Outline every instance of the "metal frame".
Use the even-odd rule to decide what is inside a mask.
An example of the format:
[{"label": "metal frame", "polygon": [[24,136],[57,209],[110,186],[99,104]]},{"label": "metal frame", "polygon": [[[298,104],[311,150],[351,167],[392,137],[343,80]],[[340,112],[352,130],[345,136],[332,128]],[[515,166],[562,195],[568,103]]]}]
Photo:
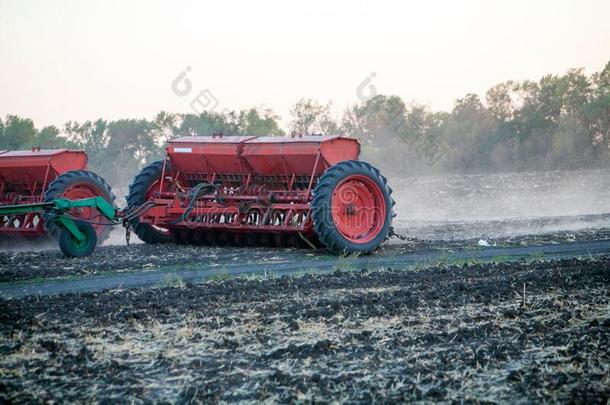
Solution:
[{"label": "metal frame", "polygon": [[85,235],[79,230],[75,223],[75,219],[68,215],[68,211],[74,208],[83,207],[91,207],[95,208],[105,217],[111,221],[116,219],[118,214],[114,207],[106,201],[102,196],[95,197],[77,200],[57,199],[51,202],[47,202],[23,204],[0,206],[0,217],[7,216],[37,214],[42,217],[42,213],[49,211],[55,211],[55,216],[52,220],[61,227],[66,228],[77,240],[81,241],[85,239]]},{"label": "metal frame", "polygon": [[[11,205],[24,205],[40,203],[44,200],[44,195],[49,185],[56,177],[69,170],[85,169],[87,162],[86,154],[82,151],[59,149],[42,150],[34,147],[31,151],[4,151],[0,153],[0,207]],[[0,235],[40,236],[45,234],[42,210],[29,210],[25,212],[21,212],[8,215],[0,215]]]},{"label": "metal frame", "polygon": [[[34,179],[29,176],[30,181],[26,183],[7,183],[0,175],[0,208],[3,208],[2,204],[19,204],[25,206],[38,203],[43,201],[45,192],[49,181],[49,175],[52,163],[48,161],[42,186]],[[0,234],[18,234],[32,236],[39,236],[45,233],[42,211],[31,211],[26,208],[26,211],[16,212],[9,215],[0,214]],[[10,187],[12,191],[8,192],[2,192]]]},{"label": "metal frame", "polygon": [[[193,182],[198,181],[197,177],[209,179],[220,186],[216,194],[208,194],[198,197],[191,212],[187,214],[185,220],[175,222],[186,213],[190,201],[183,197],[186,192],[163,192],[152,200],[155,205],[140,214],[139,221],[170,229],[207,230],[216,229],[240,232],[265,232],[278,233],[285,232],[290,233],[301,232],[308,235],[313,232],[310,211],[311,190],[317,179],[316,171],[320,164],[319,153],[313,171],[309,176],[299,176],[299,183],[294,173],[270,176],[246,174],[192,173],[186,174],[178,172],[170,178],[177,189],[187,191],[191,188],[180,184],[180,177],[191,178]],[[166,165],[163,166],[162,181],[167,182]]]},{"label": "metal frame", "polygon": [[[200,231],[220,230],[235,233],[246,233],[250,232],[300,234],[310,237],[313,233],[313,223],[311,217],[312,191],[318,179],[327,168],[339,161],[347,159],[358,159],[359,145],[355,139],[336,136],[314,137],[295,139],[268,137],[188,137],[172,140],[168,146],[159,184],[159,191],[149,198],[151,205],[137,215],[140,222],[171,230]],[[216,186],[217,192],[192,197],[190,192],[201,182]]]}]

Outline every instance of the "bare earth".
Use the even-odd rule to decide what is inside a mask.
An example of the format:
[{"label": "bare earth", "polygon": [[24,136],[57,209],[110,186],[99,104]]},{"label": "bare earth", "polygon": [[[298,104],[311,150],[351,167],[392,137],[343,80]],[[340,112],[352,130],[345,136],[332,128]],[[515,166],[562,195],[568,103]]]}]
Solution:
[{"label": "bare earth", "polygon": [[180,284],[145,290],[129,290],[0,301],[0,399],[9,402],[84,401],[147,403],[151,402],[268,401],[346,401],[350,402],[436,400],[453,401],[606,403],[610,395],[609,352],[610,258],[606,256],[595,259],[434,267],[417,271],[388,270],[371,272],[363,270],[297,277],[238,279],[195,285]]}]

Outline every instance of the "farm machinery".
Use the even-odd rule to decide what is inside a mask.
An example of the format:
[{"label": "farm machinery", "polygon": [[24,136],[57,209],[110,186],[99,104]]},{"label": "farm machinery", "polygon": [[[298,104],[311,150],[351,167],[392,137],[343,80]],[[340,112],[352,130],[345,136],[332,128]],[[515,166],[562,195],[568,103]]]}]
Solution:
[{"label": "farm machinery", "polygon": [[[86,198],[101,197],[113,207],[115,198],[111,189],[102,178],[87,170],[87,156],[85,152],[62,149],[43,150],[36,148],[28,151],[0,151],[0,237],[39,237],[48,233],[55,237],[59,236],[61,227],[48,217],[45,224],[45,212],[55,199],[77,200]],[[91,222],[98,240],[106,239],[110,229],[106,226],[109,222],[106,217],[100,215],[95,207],[82,206],[69,209],[66,213],[73,218]]]},{"label": "farm machinery", "polygon": [[[391,234],[394,202],[387,181],[376,168],[358,159],[360,148],[358,140],[340,136],[264,137],[244,136],[224,136],[216,134],[208,137],[199,136],[178,138],[170,141],[164,158],[143,168],[130,185],[126,209],[116,210],[112,199],[101,195],[51,195],[47,192],[43,201],[22,207],[19,214],[14,212],[20,205],[0,207],[0,215],[28,215],[27,210],[44,210],[45,226],[59,229],[60,247],[69,256],[80,256],[90,253],[86,240],[100,234],[89,228],[121,223],[148,244],[166,243],[233,246],[324,247],[338,254],[366,254],[372,252]],[[72,215],[86,210],[90,217]],[[85,246],[81,250],[73,249],[78,244]]]}]

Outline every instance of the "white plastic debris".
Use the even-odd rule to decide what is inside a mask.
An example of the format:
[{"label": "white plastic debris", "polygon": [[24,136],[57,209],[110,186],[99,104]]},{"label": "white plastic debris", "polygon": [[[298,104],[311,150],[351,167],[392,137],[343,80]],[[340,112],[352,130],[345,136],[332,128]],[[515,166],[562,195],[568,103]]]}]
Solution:
[{"label": "white plastic debris", "polygon": [[482,247],[487,247],[491,246],[489,242],[483,239],[481,239],[478,241],[478,245]]}]

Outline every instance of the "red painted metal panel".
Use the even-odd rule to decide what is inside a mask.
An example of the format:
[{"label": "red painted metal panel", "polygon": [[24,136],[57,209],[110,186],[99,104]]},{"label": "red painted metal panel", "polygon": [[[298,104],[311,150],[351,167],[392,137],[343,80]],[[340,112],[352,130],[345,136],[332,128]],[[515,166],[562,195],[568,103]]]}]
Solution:
[{"label": "red painted metal panel", "polygon": [[69,150],[66,149],[39,149],[33,148],[35,149],[29,150],[6,151],[5,157],[11,156],[12,157],[31,157],[48,156],[52,156],[61,154]]},{"label": "red painted metal panel", "polygon": [[243,163],[239,157],[243,142],[254,137],[238,136],[230,137],[187,137],[171,140],[167,149],[168,155],[171,161],[173,170],[189,173],[214,173],[239,174],[243,172]]},{"label": "red painted metal panel", "polygon": [[[189,137],[180,138],[170,141],[167,151],[174,170],[190,173],[215,173],[230,174],[281,175],[288,174],[303,175],[320,174],[329,166],[343,160],[357,159],[359,154],[359,145],[356,139],[338,136],[317,136],[291,137]],[[319,153],[322,159],[314,169]]]},{"label": "red painted metal panel", "polygon": [[298,143],[320,143],[334,139],[345,138],[340,135],[310,135],[306,136],[286,137],[276,136],[256,137],[248,141],[248,143],[289,143],[293,144]]},{"label": "red painted metal panel", "polygon": [[243,142],[257,137],[253,136],[192,136],[188,137],[182,137],[173,139],[169,141],[170,145],[175,144],[203,144],[201,143],[210,144],[233,144]]},{"label": "red painted metal panel", "polygon": [[87,157],[84,151],[74,151],[63,149],[56,150],[13,151],[0,154],[0,178],[7,184],[33,183],[34,182],[42,184],[47,180],[47,184],[51,181],[58,175],[69,170],[78,170],[86,168],[87,162]]},{"label": "red painted metal panel", "polygon": [[[329,166],[342,160],[357,159],[359,154],[358,140],[337,136],[307,136],[298,138],[276,137],[268,137],[258,138],[246,142],[242,156],[246,159],[255,172],[266,174],[275,174],[320,175]],[[321,162],[317,157],[319,153],[321,157]],[[314,170],[317,160],[318,163]]]},{"label": "red painted metal panel", "polygon": [[321,153],[328,165],[331,166],[345,160],[357,160],[360,153],[360,146],[358,140],[351,138],[342,138],[338,139],[330,140],[321,144]]},{"label": "red painted metal panel", "polygon": [[[87,157],[84,151],[73,151],[65,149],[45,150],[34,149],[26,151],[0,151],[0,205],[9,204],[22,204],[38,202],[42,201],[47,187],[57,176],[67,171],[85,169],[87,165]],[[41,235],[45,233],[41,212],[20,215],[0,217],[0,234]]]}]

